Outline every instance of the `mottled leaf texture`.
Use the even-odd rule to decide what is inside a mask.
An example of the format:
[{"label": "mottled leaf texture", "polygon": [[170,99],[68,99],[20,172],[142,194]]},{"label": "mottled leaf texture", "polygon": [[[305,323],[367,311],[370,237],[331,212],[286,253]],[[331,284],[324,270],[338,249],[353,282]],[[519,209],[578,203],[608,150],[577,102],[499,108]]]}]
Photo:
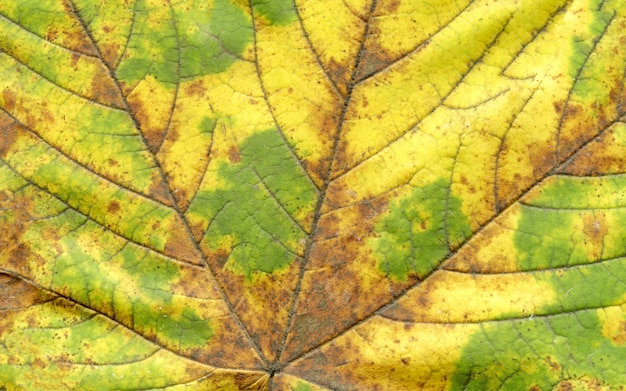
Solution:
[{"label": "mottled leaf texture", "polygon": [[616,390],[626,388],[626,11],[624,0],[1,0],[0,5],[0,390]]}]

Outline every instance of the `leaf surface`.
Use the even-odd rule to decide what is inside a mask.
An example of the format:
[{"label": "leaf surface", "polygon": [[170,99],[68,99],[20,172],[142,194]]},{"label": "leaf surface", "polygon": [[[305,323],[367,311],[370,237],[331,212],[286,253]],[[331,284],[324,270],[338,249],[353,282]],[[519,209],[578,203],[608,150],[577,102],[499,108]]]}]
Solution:
[{"label": "leaf surface", "polygon": [[618,0],[456,1],[415,2],[394,0],[294,1],[233,0],[27,1],[0,3],[0,233],[0,386],[9,389],[321,390],[326,389],[619,389],[624,386],[626,269],[626,35],[626,6]]}]

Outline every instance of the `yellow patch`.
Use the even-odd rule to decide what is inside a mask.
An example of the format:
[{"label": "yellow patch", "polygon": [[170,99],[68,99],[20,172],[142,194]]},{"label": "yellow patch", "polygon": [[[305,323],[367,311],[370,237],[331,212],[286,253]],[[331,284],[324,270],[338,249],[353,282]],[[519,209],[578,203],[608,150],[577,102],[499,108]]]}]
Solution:
[{"label": "yellow patch", "polygon": [[626,305],[614,306],[603,308],[597,311],[598,316],[602,325],[602,335],[610,340],[615,344],[621,346],[626,345],[626,317],[625,313]]},{"label": "yellow patch", "polygon": [[397,306],[388,311],[391,317],[401,313],[401,319],[410,321],[444,323],[454,323],[479,322],[511,316],[516,317],[530,317],[544,306],[553,303],[557,298],[551,285],[537,280],[533,274],[529,273],[502,274],[490,275],[442,271],[434,273],[431,277],[398,301]]}]

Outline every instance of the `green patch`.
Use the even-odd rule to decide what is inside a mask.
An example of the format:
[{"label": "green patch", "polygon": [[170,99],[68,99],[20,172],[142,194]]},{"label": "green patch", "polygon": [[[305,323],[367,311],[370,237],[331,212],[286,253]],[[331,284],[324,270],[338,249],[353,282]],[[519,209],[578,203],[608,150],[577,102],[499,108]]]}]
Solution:
[{"label": "green patch", "polygon": [[215,128],[217,121],[216,119],[209,117],[204,117],[201,121],[199,128],[202,134],[212,134]]},{"label": "green patch", "polygon": [[542,188],[540,193],[531,201],[533,205],[540,207],[555,208],[553,209],[563,208],[583,210],[596,208],[601,209],[614,209],[626,207],[626,194],[622,191],[626,186],[626,175],[609,175],[611,176],[593,177],[582,177],[564,176],[556,177],[546,186]]},{"label": "green patch", "polygon": [[612,12],[602,8],[604,2],[594,1],[596,4],[589,9],[594,10],[592,23],[589,26],[588,36],[575,35],[571,38],[572,50],[572,55],[569,60],[569,74],[575,81],[572,92],[584,98],[589,97],[597,101],[597,95],[599,91],[604,91],[604,88],[600,88],[599,84],[605,75],[608,66],[614,66],[611,60],[601,55],[591,57],[595,47],[607,28],[612,19],[613,14]]},{"label": "green patch", "polygon": [[549,314],[618,305],[622,305],[624,294],[626,290],[626,258],[617,258],[592,264],[555,271],[539,277],[539,279],[547,281],[555,290],[556,296],[560,298],[557,302],[545,305],[540,312]]},{"label": "green patch", "polygon": [[514,238],[514,243],[517,250],[518,265],[521,270],[537,270],[586,263],[588,259],[586,252],[580,246],[576,246],[571,239],[573,223],[573,214],[568,210],[554,210],[522,206],[522,211]]},{"label": "green patch", "polygon": [[379,271],[400,280],[406,280],[409,274],[414,274],[421,278],[435,268],[441,260],[450,253],[450,248],[459,244],[471,234],[471,230],[468,219],[461,213],[461,200],[450,194],[449,181],[441,179],[423,188],[414,188],[409,196],[397,202],[392,203],[387,214],[376,226],[379,237],[370,241],[378,258]]},{"label": "green patch", "polygon": [[517,229],[514,238],[518,263],[520,270],[537,270],[586,264],[604,259],[626,256],[626,238],[623,222],[626,218],[626,196],[622,190],[626,184],[626,177],[616,175],[612,176],[585,178],[568,177],[556,177],[542,188],[540,193],[530,201],[530,205],[522,205]]},{"label": "green patch", "polygon": [[166,84],[178,83],[179,78],[188,78],[213,73],[223,72],[242,56],[243,51],[253,39],[252,22],[242,9],[228,0],[215,0],[211,10],[206,1],[195,1],[182,3],[166,9],[159,6],[151,7],[144,1],[139,0],[136,5],[135,17],[127,50],[131,55],[121,62],[116,75],[127,83],[132,84],[152,74],[159,82]]},{"label": "green patch", "polygon": [[15,172],[0,159],[0,192],[6,190],[13,192],[25,186],[27,182],[22,178],[14,173]]},{"label": "green patch", "polygon": [[626,349],[613,343],[602,335],[602,325],[595,311],[589,310],[573,313],[545,317],[487,324],[477,333],[471,337],[456,365],[452,381],[451,390],[523,390],[538,389],[545,390],[556,389],[561,381],[597,380],[598,384],[611,385],[623,384],[623,371],[615,370],[614,364],[626,361]]},{"label": "green patch", "polygon": [[271,24],[286,25],[298,19],[298,15],[294,7],[294,2],[289,0],[252,0],[252,5],[255,12],[257,12],[266,18]]},{"label": "green patch", "polygon": [[303,255],[303,245],[311,229],[309,221],[317,200],[316,189],[277,130],[270,129],[251,136],[241,144],[238,151],[231,150],[230,163],[222,163],[217,174],[224,185],[217,190],[201,190],[189,208],[188,214],[194,218],[204,220],[207,226],[203,241],[211,251],[228,251],[228,261],[225,266],[234,272],[250,277],[255,272],[271,273],[285,267],[298,257]]},{"label": "green patch", "polygon": [[170,8],[163,5],[152,5],[144,0],[136,0],[134,10],[135,14],[126,51],[126,58],[119,65],[116,71],[117,77],[128,84],[132,84],[150,75],[154,76],[159,82],[172,85],[178,82],[178,75],[179,53],[175,22],[172,17]]},{"label": "green patch", "polygon": [[212,11],[206,10],[206,1],[192,1],[191,10],[177,13],[176,15],[178,30],[185,33],[180,35],[181,75],[184,79],[209,73],[219,73],[224,71],[240,58],[246,46],[252,42],[253,38],[252,22],[249,16],[244,13],[242,9],[228,0],[215,0]]},{"label": "green patch", "polygon": [[[191,309],[183,309],[181,313],[178,308],[173,308],[171,301],[172,297],[170,293],[160,291],[153,294],[152,302],[147,302],[142,299],[136,300],[133,304],[134,313],[133,318],[136,328],[149,334],[156,333],[157,339],[160,343],[166,342],[168,346],[173,346],[178,350],[183,350],[191,348],[204,347],[209,339],[213,338],[214,332],[210,324],[210,320],[202,319]],[[155,311],[155,308],[167,308],[167,311]]]},{"label": "green patch", "polygon": [[295,389],[292,390],[294,391],[313,391],[311,387],[306,383],[301,381],[297,381],[299,382],[296,385]]}]

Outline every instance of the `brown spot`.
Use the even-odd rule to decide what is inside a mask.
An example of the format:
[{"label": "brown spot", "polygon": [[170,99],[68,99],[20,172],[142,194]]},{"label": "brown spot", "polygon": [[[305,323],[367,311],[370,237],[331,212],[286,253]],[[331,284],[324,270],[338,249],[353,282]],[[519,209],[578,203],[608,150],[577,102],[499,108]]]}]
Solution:
[{"label": "brown spot", "polygon": [[606,220],[605,214],[601,212],[597,212],[597,213],[585,215],[583,219],[584,225],[584,233],[592,242],[595,245],[601,246],[604,238],[608,232],[608,228]]},{"label": "brown spot", "polygon": [[108,163],[109,165],[114,167],[119,165],[118,161],[117,161],[113,159],[108,159]]},{"label": "brown spot", "polygon": [[376,13],[377,16],[386,15],[396,13],[400,5],[400,1],[398,0],[389,0],[378,4],[377,6]]},{"label": "brown spot", "polygon": [[4,108],[7,112],[13,112],[13,111],[15,107],[16,100],[16,96],[14,92],[7,88],[5,88],[2,93],[3,104]]},{"label": "brown spot", "polygon": [[48,29],[46,33],[46,40],[53,42],[57,39],[58,35],[58,30],[55,28],[52,27]]},{"label": "brown spot", "polygon": [[[530,146],[528,151],[533,173],[534,181],[542,177],[551,169],[556,165],[555,149],[553,145],[540,145],[534,144]],[[519,184],[525,187],[531,184]],[[515,194],[516,197],[519,194]]]},{"label": "brown spot", "polygon": [[561,369],[561,366],[556,362],[552,361],[552,360],[550,356],[546,356],[546,361],[552,370],[560,373]]},{"label": "brown spot", "polygon": [[168,143],[174,144],[180,138],[179,129],[178,125],[172,124],[168,132],[166,140],[168,141]]},{"label": "brown spot", "polygon": [[347,65],[337,62],[334,57],[331,57],[327,65],[328,69],[328,73],[332,79],[335,83],[342,94],[346,94],[348,85],[351,77],[349,69]]},{"label": "brown spot", "polygon": [[621,173],[626,171],[626,160],[622,158],[626,153],[626,146],[621,146],[617,141],[614,134],[614,129],[610,129],[607,133],[592,142],[577,152],[559,172],[569,174],[586,176],[590,176]]},{"label": "brown spot", "polygon": [[71,60],[71,65],[76,71],[78,68],[78,62],[80,61],[81,57],[82,56],[77,53],[72,53]]},{"label": "brown spot", "polygon": [[562,381],[559,385],[557,390],[560,391],[572,391],[573,389],[573,388],[572,384],[568,381]]},{"label": "brown spot", "polygon": [[[30,307],[34,305],[52,300],[53,296],[44,291],[38,289],[34,286],[18,278],[2,273],[0,273],[0,311],[16,311]],[[2,330],[0,328],[0,335],[2,334]]]},{"label": "brown spot", "polygon": [[241,157],[239,149],[238,150],[237,146],[234,145],[230,147],[228,153],[229,160],[233,163],[238,163],[241,161]]},{"label": "brown spot", "polygon": [[92,56],[98,56],[97,51],[89,39],[82,31],[77,29],[77,30],[67,32],[63,40],[62,45],[67,47],[73,50]]},{"label": "brown spot", "polygon": [[164,251],[164,253],[173,257],[179,260],[198,265],[203,264],[202,257],[192,241],[180,224],[178,228],[174,230],[172,234],[168,236],[168,239]]},{"label": "brown spot", "polygon": [[110,202],[107,208],[107,212],[112,214],[116,213],[121,210],[120,203],[114,200]]},{"label": "brown spot", "polygon": [[204,96],[206,92],[206,88],[204,86],[203,80],[199,80],[195,82],[194,82],[186,88],[186,93],[191,96],[200,96],[198,97]]},{"label": "brown spot", "polygon": [[22,197],[16,197],[10,192],[5,191],[0,193],[0,210],[12,211],[12,218],[4,221],[0,222],[0,230],[3,234],[0,237],[0,259],[4,259],[4,267],[15,272],[25,276],[30,275],[30,267],[35,264],[43,261],[39,255],[32,252],[29,245],[23,241],[23,235],[29,230],[32,219],[31,213],[35,206],[30,198]]},{"label": "brown spot", "polygon": [[178,206],[182,211],[186,211],[190,203],[190,201],[188,197],[188,192],[184,189],[176,189],[173,194],[174,194],[175,199],[176,203]]},{"label": "brown spot", "polygon": [[102,43],[100,46],[102,57],[109,67],[113,68],[117,62],[118,53],[120,49],[120,45],[116,43]]},{"label": "brown spot", "polygon": [[617,334],[613,335],[610,336],[610,338],[615,344],[622,345],[626,344],[626,321],[621,321],[618,329]]},{"label": "brown spot", "polygon": [[355,81],[360,81],[390,65],[394,60],[393,56],[377,44],[373,43],[368,46],[368,47],[361,55],[357,70],[355,74]]},{"label": "brown spot", "polygon": [[11,148],[18,138],[18,131],[21,130],[17,125],[11,125],[13,126],[8,126],[3,129],[0,129],[0,135],[3,137],[0,137],[0,156],[4,157],[6,158],[10,152]]},{"label": "brown spot", "polygon": [[202,223],[197,223],[199,224],[190,224],[190,228],[196,242],[201,242],[204,235],[205,228]]},{"label": "brown spot", "polygon": [[148,147],[151,153],[156,154],[158,151],[162,143],[165,136],[165,129],[159,129],[152,127],[148,127],[150,120],[150,115],[143,102],[137,99],[129,99],[128,102],[136,120],[139,128],[145,139]]},{"label": "brown spot", "polygon": [[389,301],[396,295],[407,289],[416,280],[410,278],[405,281],[391,281],[378,269],[378,260],[374,255],[371,246],[371,241],[375,234],[374,228],[381,210],[385,210],[388,200],[380,198],[369,205],[364,203],[324,214],[319,220],[313,246],[307,264],[307,270],[311,272],[305,274],[293,324],[293,331],[289,336],[282,360],[288,361],[359,321],[379,308],[377,303]]},{"label": "brown spot", "polygon": [[171,207],[172,205],[172,201],[170,195],[169,190],[167,186],[161,179],[158,174],[155,174],[153,181],[149,189],[149,195],[151,198]]},{"label": "brown spot", "polygon": [[106,105],[110,105],[119,108],[124,107],[122,98],[118,90],[110,78],[108,74],[105,73],[103,69],[100,69],[97,75],[91,80],[91,91],[93,99]]}]

